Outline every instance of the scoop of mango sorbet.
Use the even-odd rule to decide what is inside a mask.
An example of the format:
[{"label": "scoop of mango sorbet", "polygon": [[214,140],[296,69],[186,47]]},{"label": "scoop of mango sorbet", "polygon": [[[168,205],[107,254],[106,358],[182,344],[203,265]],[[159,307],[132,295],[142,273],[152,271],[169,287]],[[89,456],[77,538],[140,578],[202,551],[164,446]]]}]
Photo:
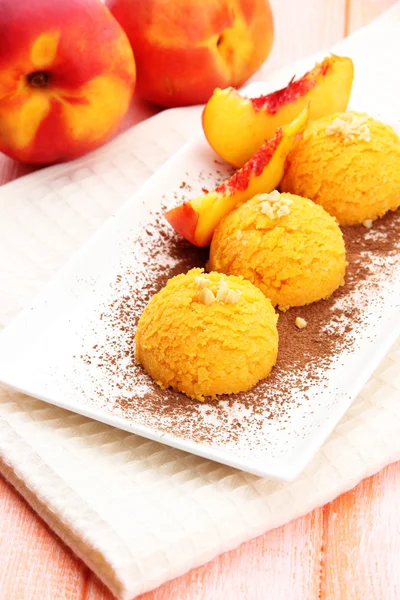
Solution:
[{"label": "scoop of mango sorbet", "polygon": [[312,122],[290,152],[284,177],[280,186],[281,190],[304,196],[321,205],[343,225],[355,225],[381,217],[388,211],[397,209],[400,205],[400,140],[393,128],[378,121],[363,113],[349,112],[334,114]]},{"label": "scoop of mango sorbet", "polygon": [[241,275],[258,287],[271,301],[273,305],[285,310],[293,306],[302,306],[330,296],[339,286],[343,285],[346,266],[345,247],[342,233],[335,219],[328,214],[324,209],[306,198],[274,191],[270,194],[260,194],[239,207],[224,218],[217,227],[212,240],[208,268],[229,275]]},{"label": "scoop of mango sorbet", "polygon": [[151,299],[139,321],[136,336],[136,355],[138,361],[149,375],[163,388],[170,387],[196,400],[215,399],[218,395],[236,393],[249,390],[260,380],[268,376],[276,362],[278,349],[277,316],[269,300],[252,284],[240,277],[222,275],[218,273],[205,274],[202,269],[193,269],[187,273],[179,275],[169,280],[164,288]]}]

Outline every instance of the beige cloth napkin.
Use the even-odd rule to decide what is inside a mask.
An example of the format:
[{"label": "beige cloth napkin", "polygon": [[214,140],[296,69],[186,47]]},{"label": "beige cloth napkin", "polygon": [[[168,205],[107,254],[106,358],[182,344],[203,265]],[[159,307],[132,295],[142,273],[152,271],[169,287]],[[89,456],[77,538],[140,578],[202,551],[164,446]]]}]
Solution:
[{"label": "beige cloth napkin", "polygon": [[[0,469],[41,516],[121,600],[127,600],[193,568],[255,536],[303,514],[328,501],[400,457],[400,343],[397,343],[314,460],[296,482],[284,484],[262,479],[106,426],[14,392],[0,389]],[[96,229],[185,141],[199,130],[200,108],[170,110],[142,123],[102,149],[78,161],[44,170],[2,187],[0,191],[0,321],[4,327]],[[398,92],[393,74],[400,54],[400,5],[396,5],[386,16],[339,45],[334,51],[353,55],[357,75],[353,105],[396,118]],[[286,82],[293,73],[313,64],[315,57],[270,76],[271,89]]]}]

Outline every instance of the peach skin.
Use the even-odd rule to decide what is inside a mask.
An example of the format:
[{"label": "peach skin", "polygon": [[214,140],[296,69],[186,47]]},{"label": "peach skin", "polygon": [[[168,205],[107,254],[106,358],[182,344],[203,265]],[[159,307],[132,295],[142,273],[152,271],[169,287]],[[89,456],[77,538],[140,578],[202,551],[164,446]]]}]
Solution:
[{"label": "peach skin", "polygon": [[17,160],[33,164],[48,164],[75,158],[98,146],[108,139],[127,110],[133,93],[135,81],[135,65],[132,51],[126,35],[105,6],[98,0],[69,0],[65,2],[50,0],[0,0],[0,151]]},{"label": "peach skin", "polygon": [[262,64],[270,52],[273,41],[273,20],[268,0],[107,0],[107,4],[128,35],[135,55],[138,73],[137,91],[146,100],[167,107],[181,106],[207,102],[215,87],[239,86],[251,76]]},{"label": "peach skin", "polygon": [[273,136],[277,128],[292,121],[309,104],[309,119],[314,120],[332,113],[345,111],[349,100],[353,79],[353,64],[350,58],[331,55],[299,79],[291,81],[287,87],[264,96],[248,100],[231,87],[223,90],[217,88],[204,108],[202,119],[204,132],[209,143],[219,156],[234,165],[239,167],[246,163],[265,140]]},{"label": "peach skin", "polygon": [[293,122],[278,129],[273,137],[262,145],[249,161],[229,179],[211,191],[201,196],[179,206],[167,212],[165,216],[168,221],[177,232],[194,245],[204,247],[210,244],[214,231],[221,219],[234,209],[238,205],[250,199],[257,194],[270,192],[276,188],[283,176],[286,157],[292,148],[297,136],[303,132],[307,125],[308,119],[308,109],[304,109]]}]

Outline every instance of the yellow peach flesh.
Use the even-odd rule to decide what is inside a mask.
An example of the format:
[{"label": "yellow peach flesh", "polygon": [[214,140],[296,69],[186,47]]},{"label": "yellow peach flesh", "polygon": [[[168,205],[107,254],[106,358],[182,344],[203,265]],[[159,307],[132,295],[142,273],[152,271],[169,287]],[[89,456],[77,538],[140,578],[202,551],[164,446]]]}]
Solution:
[{"label": "yellow peach flesh", "polygon": [[225,160],[238,167],[243,166],[262,144],[266,140],[272,137],[277,128],[290,122],[309,104],[310,120],[314,120],[329,114],[345,110],[349,100],[353,78],[353,64],[351,58],[330,56],[297,81],[291,81],[286,88],[252,100],[243,97],[233,88],[222,89],[217,88],[203,111],[203,127],[205,135],[212,148]]}]

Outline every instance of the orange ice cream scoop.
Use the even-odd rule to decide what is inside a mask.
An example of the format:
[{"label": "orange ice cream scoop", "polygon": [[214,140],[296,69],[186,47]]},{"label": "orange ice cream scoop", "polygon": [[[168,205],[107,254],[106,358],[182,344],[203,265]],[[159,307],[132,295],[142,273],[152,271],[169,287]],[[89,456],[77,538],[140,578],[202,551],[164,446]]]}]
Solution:
[{"label": "orange ice cream scoop", "polygon": [[283,310],[293,306],[302,306],[330,296],[339,286],[343,285],[346,266],[345,249],[342,233],[335,219],[322,208],[310,200],[289,194],[280,194],[276,190],[270,194],[259,194],[226,216],[217,227],[213,237],[210,249],[209,269],[231,275],[241,275],[258,287],[273,304]]},{"label": "orange ice cream scoop", "polygon": [[362,113],[347,112],[349,113],[337,113],[310,123],[303,136],[295,145],[288,157],[286,171],[280,187],[282,191],[289,192],[307,197],[322,206],[343,225],[354,225],[380,217],[390,210],[396,210],[400,205],[400,140],[392,128]]},{"label": "orange ice cream scoop", "polygon": [[169,280],[164,288],[154,296],[146,307],[139,321],[136,336],[136,357],[147,373],[163,388],[170,387],[196,400],[215,399],[218,395],[236,393],[249,390],[260,380],[268,376],[276,362],[278,349],[277,316],[269,300],[252,284],[240,277],[227,277],[218,273],[205,274],[202,269],[193,269],[187,273],[179,275]]}]

